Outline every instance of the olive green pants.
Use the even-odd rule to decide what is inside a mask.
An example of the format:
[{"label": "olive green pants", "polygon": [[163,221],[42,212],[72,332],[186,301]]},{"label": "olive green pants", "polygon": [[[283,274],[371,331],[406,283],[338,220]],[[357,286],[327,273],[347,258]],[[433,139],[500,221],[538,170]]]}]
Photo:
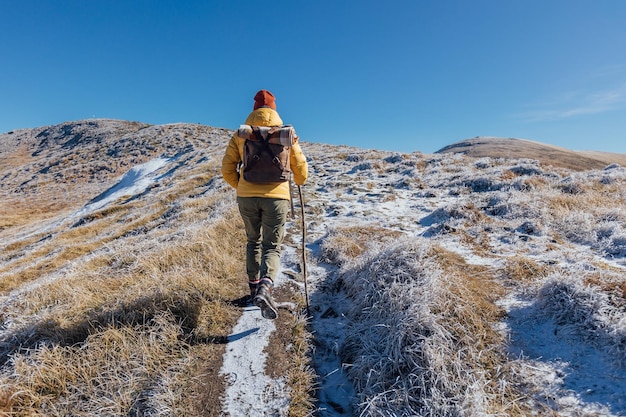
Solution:
[{"label": "olive green pants", "polygon": [[236,197],[240,213],[244,223],[247,237],[246,254],[246,271],[250,281],[265,277],[269,277],[273,281],[279,269],[281,248],[284,236],[285,225],[290,205],[288,200],[282,199],[254,197]]}]

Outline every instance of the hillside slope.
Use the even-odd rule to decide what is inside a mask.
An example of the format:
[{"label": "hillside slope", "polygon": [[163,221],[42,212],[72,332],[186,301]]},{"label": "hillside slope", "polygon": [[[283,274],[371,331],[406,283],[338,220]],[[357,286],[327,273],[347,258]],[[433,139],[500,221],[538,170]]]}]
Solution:
[{"label": "hillside slope", "polygon": [[0,204],[0,228],[31,221],[35,218],[51,216],[61,211],[74,209],[81,206],[87,200],[95,197],[113,184],[116,178],[135,166],[146,162],[160,155],[175,157],[202,146],[199,137],[218,138],[221,144],[225,130],[196,125],[174,125],[152,126],[141,123],[101,119],[95,119],[32,129],[16,130],[0,136],[0,190],[3,194],[3,200]]},{"label": "hillside slope", "polygon": [[[544,415],[617,416],[626,414],[625,348],[626,344],[626,169],[614,165],[580,172],[529,159],[463,156],[455,153],[407,154],[303,142],[311,177],[303,188],[311,317],[305,315],[301,217],[290,218],[275,294],[281,310],[277,321],[262,320],[258,309],[242,302],[247,292],[243,258],[245,240],[232,189],[220,177],[220,162],[231,131],[193,124],[154,126],[114,120],[89,120],[0,134],[0,220],[0,414],[20,416],[220,416],[224,415],[321,416],[515,416]],[[295,212],[300,213],[300,199],[294,198]]]},{"label": "hillside slope", "polygon": [[478,137],[461,141],[445,147],[437,151],[437,153],[461,153],[468,156],[478,158],[483,157],[506,158],[514,158],[519,159],[524,158],[538,160],[544,165],[566,168],[578,171],[596,169],[601,169],[614,162],[626,167],[626,155],[613,153],[589,151],[575,151],[560,147],[522,139],[489,137]]}]

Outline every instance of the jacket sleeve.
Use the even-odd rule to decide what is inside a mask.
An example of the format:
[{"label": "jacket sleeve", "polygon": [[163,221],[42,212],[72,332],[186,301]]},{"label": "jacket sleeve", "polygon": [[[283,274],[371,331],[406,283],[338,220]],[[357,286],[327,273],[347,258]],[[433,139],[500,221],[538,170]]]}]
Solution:
[{"label": "jacket sleeve", "polygon": [[293,145],[291,149],[290,160],[290,166],[293,173],[294,182],[298,185],[303,185],[306,181],[308,177],[308,166],[305,155],[303,153],[300,146],[296,141]]},{"label": "jacket sleeve", "polygon": [[237,143],[236,136],[235,134],[230,140],[222,161],[221,173],[224,179],[231,187],[237,189],[239,180],[238,166],[241,161],[241,157]]}]

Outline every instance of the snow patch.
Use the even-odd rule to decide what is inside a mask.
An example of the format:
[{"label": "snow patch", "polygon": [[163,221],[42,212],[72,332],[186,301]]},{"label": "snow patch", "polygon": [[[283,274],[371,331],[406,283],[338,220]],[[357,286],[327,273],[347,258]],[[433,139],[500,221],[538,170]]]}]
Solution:
[{"label": "snow patch", "polygon": [[81,209],[72,215],[71,218],[77,218],[92,213],[121,198],[135,196],[140,194],[147,190],[151,185],[159,179],[154,173],[167,164],[172,161],[172,158],[163,158],[161,157],[131,168],[121,179],[118,183],[91,201]]}]

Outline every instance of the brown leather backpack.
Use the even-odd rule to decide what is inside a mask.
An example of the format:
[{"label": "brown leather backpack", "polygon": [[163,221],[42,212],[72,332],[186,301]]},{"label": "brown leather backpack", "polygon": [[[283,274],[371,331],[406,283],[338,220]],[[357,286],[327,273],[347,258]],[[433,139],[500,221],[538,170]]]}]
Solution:
[{"label": "brown leather backpack", "polygon": [[291,126],[264,127],[243,125],[238,132],[241,138],[245,138],[242,173],[245,180],[252,183],[272,183],[289,181],[291,173],[289,156],[295,133]]}]

